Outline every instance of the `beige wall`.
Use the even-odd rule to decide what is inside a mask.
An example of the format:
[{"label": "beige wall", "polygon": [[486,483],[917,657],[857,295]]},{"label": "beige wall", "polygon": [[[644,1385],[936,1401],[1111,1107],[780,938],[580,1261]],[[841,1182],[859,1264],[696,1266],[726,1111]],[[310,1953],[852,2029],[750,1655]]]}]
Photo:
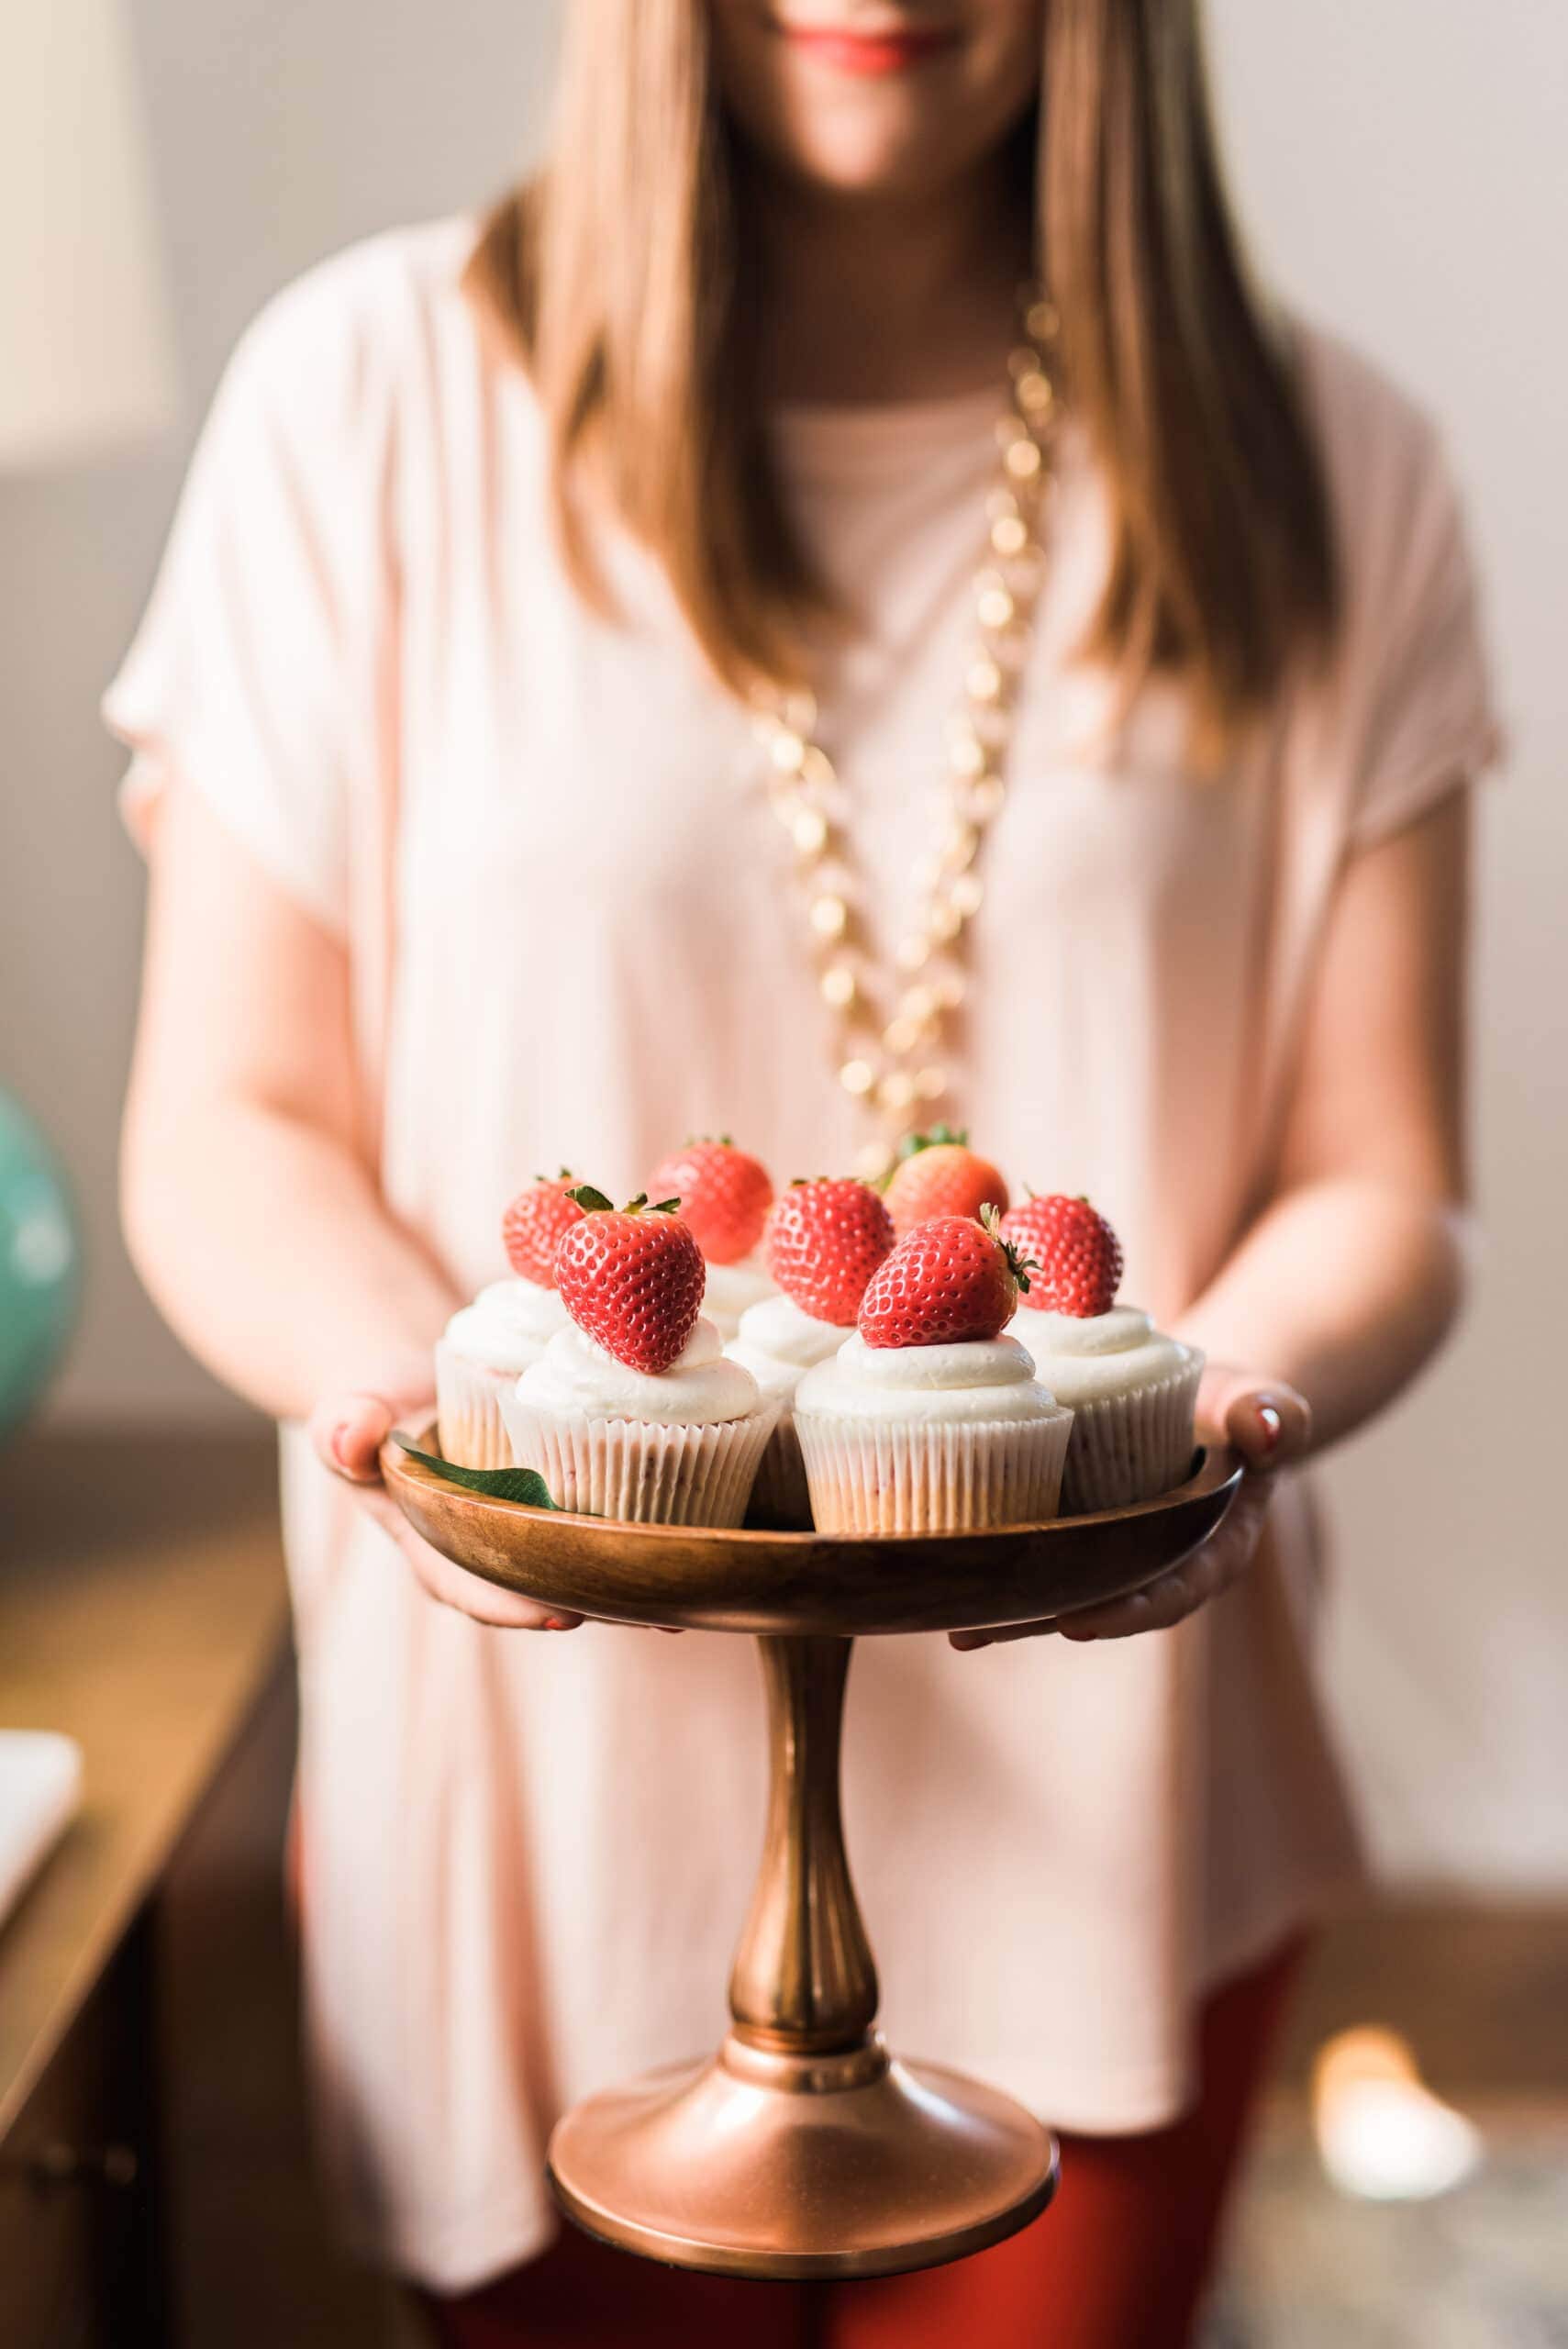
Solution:
[{"label": "beige wall", "polygon": [[438,0],[390,7],[353,0],[130,0],[129,10],[161,214],[185,402],[181,428],[159,446],[111,462],[27,479],[0,478],[0,700],[6,752],[0,791],[0,1076],[45,1122],[74,1174],[86,1219],[91,1264],[86,1319],[55,1407],[75,1418],[206,1416],[234,1409],[157,1323],[123,1257],[115,1219],[115,1139],[132,1016],[141,905],[140,866],[107,813],[121,761],[96,721],[96,700],[128,638],[151,577],[190,444],[228,351],[249,317],[274,288],[323,254],[373,229],[476,203],[505,184],[540,117],[557,13],[553,0]]},{"label": "beige wall", "polygon": [[1409,1400],[1334,1464],[1329,1481],[1340,1546],[1331,1674],[1380,1845],[1407,1872],[1568,1883],[1568,1564],[1555,1477],[1565,1451],[1557,1317],[1568,1308],[1568,928],[1562,911],[1568,874],[1568,501],[1561,448],[1568,359],[1562,244],[1568,216],[1568,10],[1556,0],[1218,0],[1211,16],[1239,190],[1262,258],[1294,299],[1349,334],[1417,390],[1442,421],[1469,496],[1511,751],[1505,781],[1487,794],[1481,904],[1478,1073],[1479,1180],[1489,1252],[1461,1341]]},{"label": "beige wall", "polygon": [[[1444,420],[1472,501],[1514,752],[1507,785],[1489,798],[1483,890],[1480,1045],[1481,1176],[1492,1254],[1462,1342],[1408,1404],[1334,1464],[1329,1480],[1340,1541],[1330,1676],[1382,1850],[1406,1873],[1568,1887],[1568,1607],[1553,1502],[1560,1437],[1555,1310],[1563,1310],[1568,1102],[1562,903],[1568,874],[1568,519],[1559,429],[1568,363],[1559,244],[1568,212],[1568,12],[1558,0],[1215,1],[1214,37],[1240,191],[1260,252],[1293,298],[1356,338],[1422,394]],[[87,1327],[58,1404],[72,1417],[202,1417],[226,1408],[141,1303],[113,1232],[113,1138],[134,989],[139,874],[105,812],[117,762],[96,730],[93,701],[132,624],[170,508],[183,448],[169,448],[83,475],[0,486],[0,707],[6,711],[5,849],[0,853],[0,1074],[43,1114],[79,1174],[95,1256]],[[373,227],[466,202],[503,177],[536,106],[556,9],[550,0],[460,0],[389,11],[358,0],[140,0],[135,14],[193,425],[231,339],[262,296],[313,257]]]}]

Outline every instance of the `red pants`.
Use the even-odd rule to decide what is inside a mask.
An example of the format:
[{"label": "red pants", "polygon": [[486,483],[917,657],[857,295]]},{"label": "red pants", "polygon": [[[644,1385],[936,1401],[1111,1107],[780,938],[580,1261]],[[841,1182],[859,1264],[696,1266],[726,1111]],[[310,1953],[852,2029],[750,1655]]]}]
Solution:
[{"label": "red pants", "polygon": [[1184,2349],[1201,2300],[1226,2198],[1281,2011],[1304,1946],[1296,1940],[1258,1969],[1225,1987],[1207,2001],[1201,2021],[1201,2094],[1196,2109],[1173,2126],[1138,2137],[1063,2137],[1062,2188],[1044,2217],[1001,2245],[948,2266],[890,2278],[822,2286],[745,2282],[667,2270],[597,2244],[570,2227],[541,2258],[470,2296],[424,2303],[440,2349],[721,2349],[743,2343],[746,2349]]}]

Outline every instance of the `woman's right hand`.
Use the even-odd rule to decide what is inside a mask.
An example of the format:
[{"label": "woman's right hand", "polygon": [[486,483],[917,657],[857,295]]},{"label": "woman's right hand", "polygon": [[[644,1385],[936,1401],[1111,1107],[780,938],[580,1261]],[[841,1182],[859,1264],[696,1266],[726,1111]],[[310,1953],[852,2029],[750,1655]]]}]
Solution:
[{"label": "woman's right hand", "polygon": [[309,1430],[314,1447],[328,1470],[352,1487],[362,1509],[391,1537],[429,1597],[487,1626],[530,1631],[557,1631],[575,1628],[583,1618],[550,1609],[494,1585],[450,1562],[419,1536],[384,1488],[379,1465],[380,1447],[399,1417],[389,1401],[374,1394],[342,1392],[323,1398],[311,1416]]}]

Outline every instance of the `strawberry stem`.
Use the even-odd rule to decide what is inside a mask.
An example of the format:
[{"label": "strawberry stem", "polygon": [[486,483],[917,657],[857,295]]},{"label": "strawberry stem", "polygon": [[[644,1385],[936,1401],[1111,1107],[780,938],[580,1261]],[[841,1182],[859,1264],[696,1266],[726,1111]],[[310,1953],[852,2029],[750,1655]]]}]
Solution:
[{"label": "strawberry stem", "polygon": [[897,1161],[903,1162],[928,1149],[941,1146],[968,1146],[969,1129],[953,1129],[942,1122],[928,1132],[912,1132],[905,1136],[898,1147]]},{"label": "strawberry stem", "polygon": [[1038,1260],[1021,1255],[1015,1244],[1001,1234],[1001,1212],[993,1202],[982,1204],[978,1219],[987,1233],[1002,1250],[1010,1274],[1020,1292],[1027,1294],[1030,1289],[1029,1272],[1040,1268]]},{"label": "strawberry stem", "polygon": [[[613,1202],[592,1185],[583,1184],[568,1191],[565,1196],[573,1200],[586,1214],[614,1212]],[[650,1206],[645,1193],[639,1193],[620,1211],[634,1216],[646,1212],[651,1214],[675,1214],[681,1203],[677,1197]]]}]

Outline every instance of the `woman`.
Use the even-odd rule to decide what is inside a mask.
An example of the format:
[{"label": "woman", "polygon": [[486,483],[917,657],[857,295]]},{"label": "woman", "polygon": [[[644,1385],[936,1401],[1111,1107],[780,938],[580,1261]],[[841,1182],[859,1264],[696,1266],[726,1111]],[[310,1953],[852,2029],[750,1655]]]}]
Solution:
[{"label": "woman", "polygon": [[[1303,1658],[1315,1550],[1301,1487],[1273,1473],[1365,1422],[1438,1346],[1461,1288],[1460,1032],[1468,789],[1492,744],[1469,573],[1440,454],[1421,417],[1338,345],[1262,311],[1240,269],[1207,131],[1192,9],[1178,0],[578,0],[550,171],[491,217],[378,239],[285,292],[245,338],[216,406],[146,625],[109,699],[153,874],[147,977],[125,1142],[125,1216],[139,1265],[172,1322],[222,1377],[280,1419],[304,1697],[299,1813],[310,2018],[329,2158],[361,2245],[423,2286],[441,2340],[751,2338],[1159,2344],[1185,2339],[1269,2028],[1302,1932],[1358,1865]],[[571,1627],[450,1568],[398,1522],[374,1483],[378,1438],[430,1400],[430,1345],[455,1303],[495,1272],[499,1205],[539,1164],[567,1161],[624,1194],[687,1131],[730,1130],[782,1176],[851,1163],[916,1097],[962,1117],[1018,1180],[1093,1195],[1123,1233],[1130,1294],[1208,1351],[1204,1408],[1255,1471],[1227,1529],[1149,1595],[977,1657],[925,1639],[866,1643],[849,1716],[848,1805],[894,2037],[995,2078],[1068,2132],[1059,2210],[1013,2243],[943,2273],[817,2295],[678,2277],[552,2240],[539,2160],[552,2114],[585,2088],[707,2045],[761,1809],[751,1661],[739,1642],[589,1628],[571,1641],[496,1635]],[[962,932],[969,983],[881,1043],[860,1005],[900,1006],[886,949],[934,886],[906,966]],[[957,768],[984,898],[925,876]],[[1018,284],[1050,284],[1020,327]]]}]

